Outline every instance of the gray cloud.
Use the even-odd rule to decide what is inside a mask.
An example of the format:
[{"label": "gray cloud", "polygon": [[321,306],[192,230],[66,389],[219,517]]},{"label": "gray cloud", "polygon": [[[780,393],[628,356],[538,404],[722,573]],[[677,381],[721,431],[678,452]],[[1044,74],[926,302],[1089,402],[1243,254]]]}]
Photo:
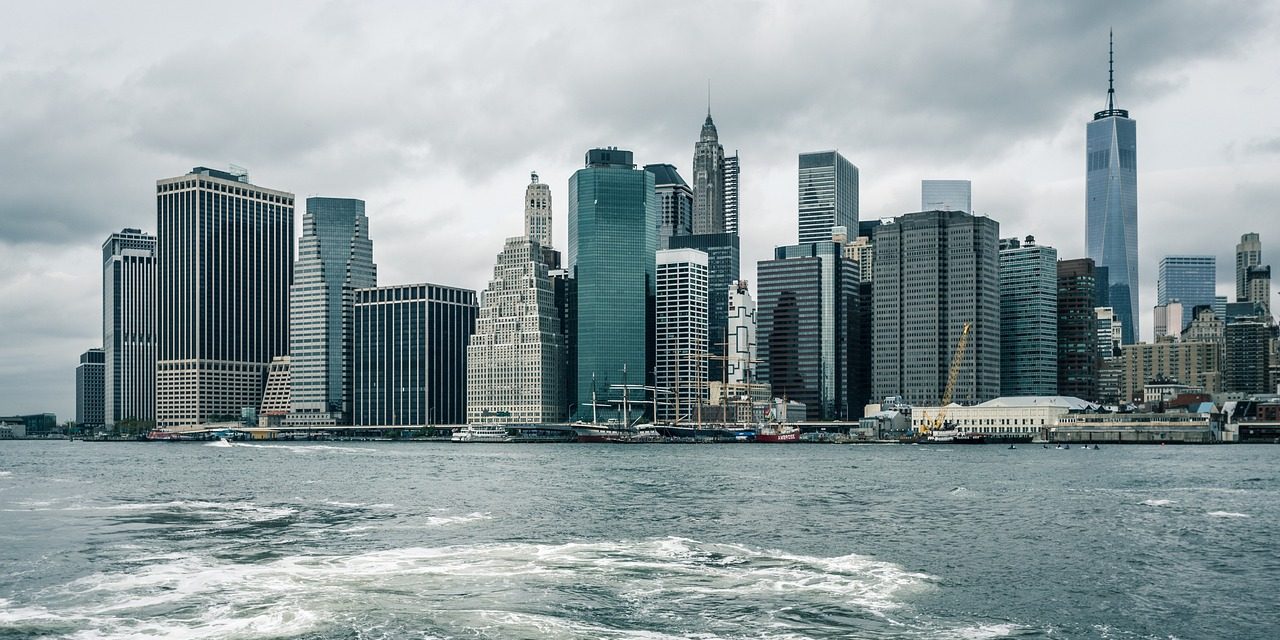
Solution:
[{"label": "gray cloud", "polygon": [[[869,3],[575,3],[556,6],[331,2],[323,5],[234,3],[196,16],[167,4],[18,6],[0,31],[0,149],[0,290],[48,307],[73,310],[55,323],[29,322],[24,313],[3,312],[0,413],[23,396],[68,416],[74,356],[97,340],[96,249],[106,234],[123,226],[154,227],[153,180],[183,173],[193,165],[245,164],[256,183],[297,192],[368,199],[376,254],[383,282],[431,280],[482,288],[503,238],[520,232],[519,203],[528,170],[537,169],[554,190],[557,236],[563,244],[566,181],[591,145],[633,148],[640,162],[671,162],[687,172],[711,79],[713,109],[725,147],[744,156],[744,275],[774,244],[794,238],[795,153],[836,146],[862,168],[864,218],[915,209],[921,177],[972,177],[979,208],[998,218],[1006,235],[1033,233],[1069,257],[1083,252],[1083,188],[1080,162],[1084,122],[1104,103],[1106,29],[1117,32],[1118,100],[1140,120],[1140,143],[1179,136],[1167,106],[1194,94],[1202,77],[1187,70],[1243,59],[1275,59],[1276,9],[1262,5],[1183,2],[930,3],[901,8]],[[1144,294],[1151,303],[1158,255],[1177,252],[1229,253],[1239,233],[1262,223],[1276,174],[1275,141],[1256,132],[1278,130],[1274,119],[1242,139],[1255,163],[1240,172],[1220,170],[1224,157],[1144,156],[1140,185]],[[1228,227],[1210,250],[1185,230],[1210,210]],[[18,378],[46,380],[45,391],[18,385]],[[53,261],[84,260],[71,270]]]}]

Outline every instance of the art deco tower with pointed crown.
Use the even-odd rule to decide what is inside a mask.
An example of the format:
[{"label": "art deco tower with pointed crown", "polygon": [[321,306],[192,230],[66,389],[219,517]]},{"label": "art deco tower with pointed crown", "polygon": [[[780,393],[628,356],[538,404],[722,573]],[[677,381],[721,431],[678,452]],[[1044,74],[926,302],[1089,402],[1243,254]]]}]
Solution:
[{"label": "art deco tower with pointed crown", "polygon": [[1137,341],[1139,300],[1136,176],[1136,122],[1130,118],[1127,110],[1116,108],[1114,84],[1114,50],[1112,45],[1109,57],[1109,84],[1106,109],[1095,113],[1093,119],[1087,126],[1086,218],[1087,252],[1097,265],[1108,269],[1109,300],[1123,327],[1122,342],[1129,344]]},{"label": "art deco tower with pointed crown", "polygon": [[725,159],[723,146],[718,142],[718,133],[708,107],[708,112],[698,141],[695,145],[693,164],[694,199],[693,218],[693,233],[697,235],[706,234],[725,233]]}]

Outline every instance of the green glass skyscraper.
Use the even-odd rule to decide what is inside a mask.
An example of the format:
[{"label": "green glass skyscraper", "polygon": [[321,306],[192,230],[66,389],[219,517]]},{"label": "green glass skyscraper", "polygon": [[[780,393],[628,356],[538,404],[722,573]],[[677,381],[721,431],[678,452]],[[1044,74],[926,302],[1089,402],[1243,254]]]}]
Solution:
[{"label": "green glass skyscraper", "polygon": [[[568,223],[568,270],[575,279],[575,287],[576,382],[571,389],[574,416],[590,419],[593,384],[599,404],[621,395],[612,385],[622,384],[625,367],[627,384],[651,383],[654,362],[653,341],[653,308],[655,292],[655,255],[660,211],[653,174],[636,167],[631,151],[610,148],[588,150],[585,167],[574,173],[569,182]],[[636,390],[631,399],[641,400],[641,394]]]}]

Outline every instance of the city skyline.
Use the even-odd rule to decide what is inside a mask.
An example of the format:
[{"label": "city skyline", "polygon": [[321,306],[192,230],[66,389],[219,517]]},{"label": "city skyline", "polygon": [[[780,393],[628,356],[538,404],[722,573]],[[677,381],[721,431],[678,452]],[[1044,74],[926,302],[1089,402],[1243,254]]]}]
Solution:
[{"label": "city skyline", "polygon": [[[414,65],[436,53],[453,62],[475,54],[451,77],[448,63],[360,76],[392,54],[380,45],[355,60],[304,59],[314,38],[345,38],[349,45],[399,32],[396,15],[345,16],[343,11],[279,5],[244,27],[233,10],[210,17],[210,36],[177,28],[176,17],[149,16],[152,26],[110,27],[109,14],[130,18],[130,9],[17,7],[0,68],[25,103],[0,129],[11,151],[2,173],[12,179],[0,191],[0,289],[24,303],[4,314],[0,403],[8,413],[55,411],[63,420],[73,415],[70,371],[78,354],[100,343],[101,264],[95,257],[103,237],[127,227],[154,234],[154,181],[199,166],[247,165],[259,182],[296,193],[365,199],[382,278],[388,283],[433,282],[481,290],[492,268],[493,248],[519,231],[523,212],[515,203],[530,170],[537,170],[561,203],[584,149],[608,144],[632,149],[639,164],[670,163],[690,176],[690,146],[705,115],[705,81],[712,78],[712,108],[721,139],[743,156],[741,277],[754,281],[756,264],[795,236],[796,154],[836,147],[859,168],[862,219],[896,216],[916,210],[920,179],[949,175],[973,180],[983,197],[978,212],[996,218],[1007,236],[1035,235],[1065,258],[1084,257],[1084,124],[1104,103],[1106,31],[1115,27],[1124,105],[1142,120],[1142,161],[1139,172],[1142,340],[1148,337],[1158,258],[1170,254],[1213,254],[1219,262],[1217,294],[1231,294],[1234,243],[1247,231],[1273,238],[1266,223],[1280,161],[1271,70],[1258,64],[1274,58],[1276,11],[1263,6],[1212,10],[1184,4],[1112,9],[995,4],[945,9],[923,26],[875,8],[757,6],[737,13],[699,5],[686,10],[719,18],[708,41],[653,51],[687,63],[674,82],[652,59],[624,63],[600,95],[588,89],[596,63],[572,60],[576,44],[537,49],[536,42],[595,26],[587,42],[617,36],[624,22],[651,20],[626,8],[593,7],[579,16],[512,8],[493,29],[535,28],[487,54],[476,40],[490,25],[461,6],[443,8],[427,30],[453,22],[459,36],[412,48]],[[983,42],[960,55],[923,43],[909,43],[921,68],[905,69],[875,50],[899,35],[954,24],[970,24]],[[278,92],[268,107],[249,109],[221,98],[231,81]],[[488,84],[515,93],[527,87],[515,74],[527,72],[542,85],[532,101],[497,100]],[[1237,109],[1236,118],[1209,131],[1187,131],[1183,121],[1209,121],[1225,101]],[[803,61],[834,55],[860,64],[788,76]],[[859,39],[814,37],[836,31],[884,31],[863,45],[810,42]],[[362,112],[399,85],[411,86],[408,104]],[[1220,239],[1184,232],[1211,210]],[[727,39],[773,32],[773,44],[734,49]],[[269,36],[269,26],[298,18],[303,26],[294,39]],[[552,81],[533,70],[565,62],[565,78]],[[318,98],[344,84],[365,97]],[[999,27],[980,20],[992,11],[1008,15]],[[192,108],[205,116],[198,131],[189,126]],[[552,244],[567,247],[564,225],[559,224]],[[866,14],[863,27],[839,14]],[[104,36],[89,30],[105,20]],[[466,107],[450,113],[450,98]]]}]

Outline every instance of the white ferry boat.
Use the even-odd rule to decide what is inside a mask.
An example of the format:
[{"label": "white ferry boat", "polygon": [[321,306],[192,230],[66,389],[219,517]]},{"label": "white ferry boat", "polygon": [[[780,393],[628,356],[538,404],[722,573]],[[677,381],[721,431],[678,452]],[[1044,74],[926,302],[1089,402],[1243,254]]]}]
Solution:
[{"label": "white ferry boat", "polygon": [[456,442],[510,442],[511,438],[505,425],[483,425],[473,424],[456,430],[451,437],[451,441]]}]

